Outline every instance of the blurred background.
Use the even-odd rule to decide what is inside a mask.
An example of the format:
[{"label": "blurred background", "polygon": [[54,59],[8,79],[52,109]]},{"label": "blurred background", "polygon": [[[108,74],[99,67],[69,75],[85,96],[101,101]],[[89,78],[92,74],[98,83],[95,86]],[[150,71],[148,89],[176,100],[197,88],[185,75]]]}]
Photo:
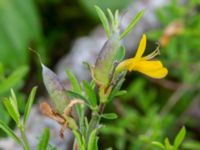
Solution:
[{"label": "blurred background", "polygon": [[[121,30],[125,29],[137,12],[144,9],[145,13],[143,17],[123,42],[127,49],[127,57],[131,57],[133,54],[143,33],[147,33],[147,53],[152,52],[157,46],[158,41],[160,45],[161,54],[159,57],[169,70],[169,74],[165,79],[159,80],[151,79],[135,72],[129,73],[123,88],[127,90],[127,94],[113,101],[106,109],[107,112],[115,111],[120,117],[114,121],[104,121],[107,125],[102,130],[99,146],[102,150],[112,146],[114,150],[156,150],[156,148],[150,143],[155,140],[162,142],[166,136],[172,140],[180,128],[185,125],[187,132],[187,137],[182,146],[183,149],[200,150],[200,36],[200,0],[153,0],[75,0],[71,1],[67,0],[0,0],[0,120],[2,120],[14,129],[13,121],[9,117],[2,104],[2,98],[8,96],[12,87],[15,91],[19,100],[18,103],[21,113],[23,114],[25,104],[25,100],[29,92],[34,85],[38,85],[37,99],[31,115],[33,119],[30,119],[28,129],[33,146],[38,137],[37,132],[42,131],[43,127],[49,127],[54,131],[59,130],[59,126],[41,116],[38,106],[39,102],[48,98],[41,77],[41,69],[39,59],[34,53],[29,51],[30,48],[37,51],[41,56],[42,60],[46,65],[57,73],[67,88],[70,86],[65,74],[65,69],[71,69],[76,75],[80,81],[84,79],[89,80],[89,72],[84,67],[83,60],[93,64],[99,51],[106,39],[106,37],[94,8],[94,4],[106,11],[108,7],[113,11],[119,8],[121,16]],[[16,148],[14,143],[0,130],[0,149],[11,150]],[[53,145],[57,146],[61,149],[65,149],[70,142],[63,141],[59,139],[58,134],[53,132],[51,141]]]}]

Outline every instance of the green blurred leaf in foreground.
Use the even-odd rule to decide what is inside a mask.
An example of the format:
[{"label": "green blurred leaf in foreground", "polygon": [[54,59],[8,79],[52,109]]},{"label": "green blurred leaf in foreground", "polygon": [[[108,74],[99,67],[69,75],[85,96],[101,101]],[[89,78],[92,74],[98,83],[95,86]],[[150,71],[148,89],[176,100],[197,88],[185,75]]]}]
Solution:
[{"label": "green blurred leaf in foreground", "polygon": [[[1,31],[0,38],[1,43],[0,46],[0,61],[7,67],[15,68],[16,67],[20,65],[27,64],[28,60],[28,48],[30,44],[37,45],[41,44],[41,31],[39,23],[39,21],[36,10],[33,0],[21,1],[23,0],[13,0],[15,1],[7,0],[4,0],[0,1],[0,27]],[[39,52],[42,53],[42,51]]]}]

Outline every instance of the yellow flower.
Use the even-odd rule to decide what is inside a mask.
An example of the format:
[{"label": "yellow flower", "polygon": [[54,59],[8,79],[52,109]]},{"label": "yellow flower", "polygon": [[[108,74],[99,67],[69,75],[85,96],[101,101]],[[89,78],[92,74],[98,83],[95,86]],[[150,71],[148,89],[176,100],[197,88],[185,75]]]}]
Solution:
[{"label": "yellow flower", "polygon": [[167,75],[168,71],[167,68],[163,67],[161,61],[155,60],[151,60],[160,53],[158,47],[155,51],[148,55],[143,57],[144,56],[142,56],[145,50],[146,46],[146,35],[144,34],[141,40],[135,56],[135,57],[128,59],[125,60],[120,63],[119,64],[116,69],[117,72],[120,72],[125,70],[132,71],[137,71],[142,73],[150,77],[155,78],[159,78],[157,79],[163,78]]}]

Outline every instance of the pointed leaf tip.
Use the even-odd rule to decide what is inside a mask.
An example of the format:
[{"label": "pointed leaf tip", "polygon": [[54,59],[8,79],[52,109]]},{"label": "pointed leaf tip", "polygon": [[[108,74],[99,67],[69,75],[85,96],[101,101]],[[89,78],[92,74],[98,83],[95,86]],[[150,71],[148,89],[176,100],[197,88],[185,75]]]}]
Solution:
[{"label": "pointed leaf tip", "polygon": [[41,138],[40,136],[40,140],[38,146],[38,150],[46,150],[47,149],[50,136],[50,132],[48,128],[45,128],[43,132]]},{"label": "pointed leaf tip", "polygon": [[118,118],[117,114],[113,113],[106,113],[108,114],[103,114],[100,116],[106,119],[110,119],[110,120]]},{"label": "pointed leaf tip", "polygon": [[27,103],[25,107],[24,118],[23,122],[24,124],[25,125],[28,119],[31,109],[35,96],[37,88],[36,85],[32,90],[29,96]]},{"label": "pointed leaf tip", "polygon": [[99,17],[101,21],[105,31],[108,38],[110,37],[110,28],[108,20],[105,14],[101,8],[96,5],[94,6]]},{"label": "pointed leaf tip", "polygon": [[184,139],[186,134],[186,130],[184,126],[183,126],[176,136],[174,142],[174,146],[177,148],[180,146]]},{"label": "pointed leaf tip", "polygon": [[121,33],[120,39],[122,39],[132,30],[136,23],[140,20],[144,13],[144,9],[142,10],[136,14],[136,16],[134,18],[125,30],[122,34]]}]

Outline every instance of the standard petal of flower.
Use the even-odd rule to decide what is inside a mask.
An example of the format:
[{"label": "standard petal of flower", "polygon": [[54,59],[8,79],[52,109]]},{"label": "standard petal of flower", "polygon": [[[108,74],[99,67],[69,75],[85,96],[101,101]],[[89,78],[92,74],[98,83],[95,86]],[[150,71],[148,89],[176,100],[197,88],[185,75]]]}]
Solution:
[{"label": "standard petal of flower", "polygon": [[138,63],[134,66],[132,67],[128,67],[132,70],[133,70],[140,71],[138,70],[151,71],[158,70],[162,68],[163,68],[163,66],[161,62],[161,61],[156,60],[154,61],[142,61],[136,62]]},{"label": "standard petal of flower", "polygon": [[168,70],[166,68],[162,68],[160,69],[151,71],[143,70],[136,70],[152,78],[156,78],[159,79],[163,78],[168,74]]},{"label": "standard petal of flower", "polygon": [[135,57],[139,58],[142,57],[143,54],[146,48],[146,36],[144,33],[143,35],[138,48],[136,53]]}]

